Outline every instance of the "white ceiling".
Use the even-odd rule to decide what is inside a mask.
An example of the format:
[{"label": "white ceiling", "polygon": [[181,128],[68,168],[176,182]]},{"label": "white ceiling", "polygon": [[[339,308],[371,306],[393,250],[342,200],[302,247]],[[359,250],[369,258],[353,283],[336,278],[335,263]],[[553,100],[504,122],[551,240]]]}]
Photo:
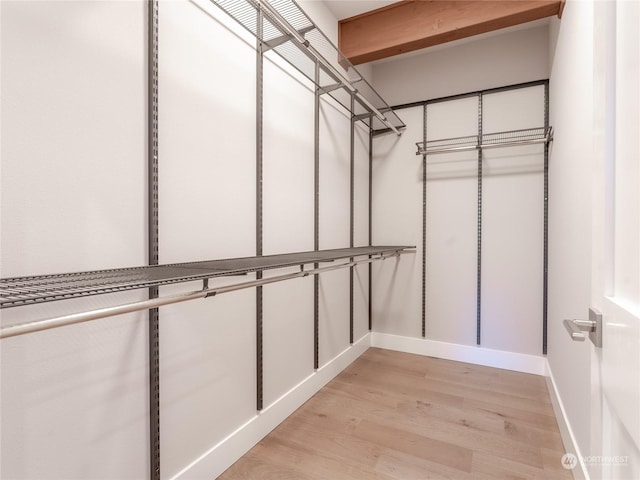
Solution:
[{"label": "white ceiling", "polygon": [[347,18],[397,2],[399,0],[394,0],[390,1],[386,0],[324,0],[324,2],[334,15],[340,20]]}]

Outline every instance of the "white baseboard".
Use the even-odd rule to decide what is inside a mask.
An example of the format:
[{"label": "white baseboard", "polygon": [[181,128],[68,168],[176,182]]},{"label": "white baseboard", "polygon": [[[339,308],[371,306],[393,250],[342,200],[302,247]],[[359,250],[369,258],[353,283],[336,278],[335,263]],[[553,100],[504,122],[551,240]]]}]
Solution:
[{"label": "white baseboard", "polygon": [[455,344],[419,338],[401,336],[374,332],[371,336],[371,346],[381,348],[463,362],[539,375],[546,375],[546,357],[490,349],[474,346]]},{"label": "white baseboard", "polygon": [[582,460],[582,455],[577,443],[576,439],[570,426],[563,403],[559,394],[549,363],[546,359],[546,378],[551,401],[566,452],[574,454],[579,461],[578,465],[571,471],[575,480],[589,480],[590,478],[585,465]]},{"label": "white baseboard", "polygon": [[209,480],[216,478],[312,396],[360,356],[369,348],[371,334],[367,334],[328,363],[324,365],[244,424],[172,478],[172,480]]}]

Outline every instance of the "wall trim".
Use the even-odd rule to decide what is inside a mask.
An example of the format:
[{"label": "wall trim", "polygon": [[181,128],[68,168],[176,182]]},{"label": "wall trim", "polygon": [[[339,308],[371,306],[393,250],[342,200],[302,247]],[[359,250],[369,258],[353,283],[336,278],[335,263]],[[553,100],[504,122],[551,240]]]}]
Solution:
[{"label": "wall trim", "polygon": [[565,409],[555,382],[551,368],[547,358],[545,359],[546,367],[546,379],[549,393],[552,405],[557,421],[563,443],[566,451],[575,454],[579,462],[579,467],[573,469],[572,472],[574,480],[591,480],[583,460],[583,457],[567,417]]},{"label": "wall trim", "polygon": [[242,456],[318,391],[360,356],[370,347],[371,339],[371,334],[367,333],[355,343],[347,348],[326,364],[322,366],[245,423],[173,477],[172,480],[209,480],[217,477]]},{"label": "wall trim", "polygon": [[504,369],[545,376],[547,372],[545,357],[490,349],[477,346],[455,344],[420,338],[409,337],[373,332],[371,336],[371,346],[391,350],[422,355]]}]

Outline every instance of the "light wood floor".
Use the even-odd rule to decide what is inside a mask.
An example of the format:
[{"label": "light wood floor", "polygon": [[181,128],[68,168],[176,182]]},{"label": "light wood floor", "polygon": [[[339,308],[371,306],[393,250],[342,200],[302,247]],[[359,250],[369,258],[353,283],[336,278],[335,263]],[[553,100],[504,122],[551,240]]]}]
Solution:
[{"label": "light wood floor", "polygon": [[409,354],[371,348],[225,472],[220,479],[283,480],[293,479],[332,480],[393,479],[398,480],[449,479],[572,479],[571,474],[561,466],[560,460],[564,450],[544,377]]}]

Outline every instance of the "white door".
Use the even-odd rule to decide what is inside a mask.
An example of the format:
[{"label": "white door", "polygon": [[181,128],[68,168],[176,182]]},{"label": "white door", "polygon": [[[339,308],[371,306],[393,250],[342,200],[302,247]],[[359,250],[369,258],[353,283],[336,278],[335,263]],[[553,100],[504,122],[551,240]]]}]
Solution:
[{"label": "white door", "polygon": [[640,0],[619,0],[615,2],[595,2],[595,34],[594,43],[595,105],[594,114],[596,166],[593,189],[592,305],[603,313],[603,349],[594,349],[592,357],[592,450],[583,459],[592,479],[640,479],[640,72]]}]

